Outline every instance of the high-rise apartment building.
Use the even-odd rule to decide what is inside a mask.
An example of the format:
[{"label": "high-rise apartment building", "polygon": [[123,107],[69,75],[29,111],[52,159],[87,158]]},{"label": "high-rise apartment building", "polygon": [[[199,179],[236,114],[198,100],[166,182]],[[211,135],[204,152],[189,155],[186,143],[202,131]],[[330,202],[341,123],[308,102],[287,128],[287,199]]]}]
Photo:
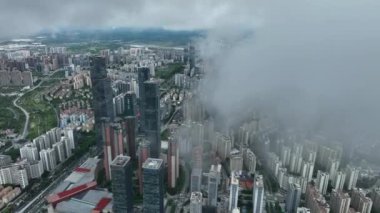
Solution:
[{"label": "high-rise apartment building", "polygon": [[323,196],[319,191],[313,184],[309,183],[306,190],[306,207],[310,209],[310,212],[327,213],[331,212],[330,211],[330,207]]},{"label": "high-rise apartment building", "polygon": [[289,189],[287,194],[286,203],[286,212],[289,213],[296,213],[297,211],[298,205],[299,207],[301,193],[302,193],[300,185],[295,183],[291,183],[293,184],[289,184]]},{"label": "high-rise apartment building", "polygon": [[39,155],[37,147],[34,146],[34,144],[29,143],[20,148],[20,157],[23,159],[27,159],[29,161],[35,160],[39,160]]},{"label": "high-rise apartment building", "polygon": [[262,213],[265,205],[264,204],[264,189],[263,176],[259,175],[254,179],[253,194],[252,198],[253,200],[253,212],[258,213]]},{"label": "high-rise apartment building", "polygon": [[346,177],[345,186],[347,190],[351,190],[356,187],[356,184],[358,179],[359,173],[359,169],[352,166],[348,165],[346,169]]},{"label": "high-rise apartment building", "polygon": [[333,186],[334,189],[338,191],[341,190],[343,190],[343,187],[345,182],[346,176],[345,172],[340,171],[336,173],[335,177],[332,182]]},{"label": "high-rise apartment building", "polygon": [[318,169],[317,176],[316,185],[320,193],[324,195],[326,194],[329,180],[329,174],[321,171],[319,170]]},{"label": "high-rise apartment building", "polygon": [[335,213],[348,213],[349,211],[351,199],[349,195],[347,193],[343,193],[341,190],[335,191],[337,190],[333,190],[331,194],[331,201],[330,203],[331,211]]},{"label": "high-rise apartment building", "polygon": [[250,174],[254,174],[256,170],[256,156],[251,149],[248,148],[245,153],[244,156],[244,161],[243,159],[244,165],[247,169]]},{"label": "high-rise apartment building", "polygon": [[239,181],[237,173],[233,173],[231,174],[230,191],[229,202],[229,206],[228,210],[231,211],[236,208],[237,208],[238,201],[239,189]]},{"label": "high-rise apartment building", "polygon": [[207,187],[208,195],[208,200],[207,204],[210,206],[217,206],[218,188],[220,176],[217,166],[213,165],[212,164],[210,171],[208,175],[208,189]]},{"label": "high-rise apartment building", "polygon": [[46,171],[51,171],[55,169],[57,165],[57,158],[56,153],[54,149],[48,148],[50,149],[41,150],[40,153],[40,157],[43,163],[44,169]]},{"label": "high-rise apartment building", "polygon": [[364,213],[370,213],[372,209],[373,202],[372,201],[369,197],[367,197],[365,192],[361,189],[359,189],[355,188],[352,193],[352,196],[351,205],[357,212]]}]

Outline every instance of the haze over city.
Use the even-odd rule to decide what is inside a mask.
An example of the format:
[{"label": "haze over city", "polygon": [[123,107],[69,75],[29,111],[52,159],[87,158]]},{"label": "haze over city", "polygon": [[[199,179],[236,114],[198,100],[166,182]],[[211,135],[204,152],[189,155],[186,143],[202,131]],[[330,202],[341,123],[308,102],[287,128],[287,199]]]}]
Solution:
[{"label": "haze over city", "polygon": [[380,212],[380,159],[379,155],[380,91],[380,41],[380,2],[375,0],[287,0],[234,0],[187,1],[183,0],[100,1],[78,0],[59,1],[53,0],[20,1],[4,0],[0,4],[0,208],[2,212],[224,212],[348,213],[355,212],[367,213]]}]

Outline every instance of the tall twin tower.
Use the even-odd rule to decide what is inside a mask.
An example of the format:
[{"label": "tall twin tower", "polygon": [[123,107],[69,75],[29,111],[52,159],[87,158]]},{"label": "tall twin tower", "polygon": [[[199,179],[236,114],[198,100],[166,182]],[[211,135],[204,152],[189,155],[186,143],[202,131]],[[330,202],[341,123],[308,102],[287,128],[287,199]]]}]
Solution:
[{"label": "tall twin tower", "polygon": [[97,142],[98,148],[104,150],[104,160],[107,178],[110,179],[110,163],[119,155],[127,155],[134,159],[136,158],[136,135],[138,134],[147,139],[150,143],[150,157],[155,158],[159,158],[161,149],[160,132],[161,132],[160,109],[160,94],[159,83],[157,80],[151,79],[149,69],[144,67],[139,68],[137,77],[138,83],[138,98],[132,90],[123,95],[123,112],[115,115],[113,104],[113,91],[111,87],[111,79],[107,76],[106,62],[105,57],[95,56],[90,58],[91,66],[91,73],[93,100],[93,104],[95,120],[95,129],[97,136]]}]

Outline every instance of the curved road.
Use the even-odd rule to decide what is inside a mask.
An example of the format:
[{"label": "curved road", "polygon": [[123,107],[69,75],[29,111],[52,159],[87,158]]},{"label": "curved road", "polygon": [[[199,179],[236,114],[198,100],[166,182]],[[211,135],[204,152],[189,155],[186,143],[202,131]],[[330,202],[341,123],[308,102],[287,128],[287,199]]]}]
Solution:
[{"label": "curved road", "polygon": [[22,107],[17,104],[17,101],[24,95],[21,95],[19,96],[15,99],[13,101],[13,105],[18,108],[24,113],[25,117],[25,121],[23,130],[22,135],[21,133],[18,137],[18,139],[25,139],[26,136],[28,132],[29,121],[29,117],[30,117],[28,112]]}]

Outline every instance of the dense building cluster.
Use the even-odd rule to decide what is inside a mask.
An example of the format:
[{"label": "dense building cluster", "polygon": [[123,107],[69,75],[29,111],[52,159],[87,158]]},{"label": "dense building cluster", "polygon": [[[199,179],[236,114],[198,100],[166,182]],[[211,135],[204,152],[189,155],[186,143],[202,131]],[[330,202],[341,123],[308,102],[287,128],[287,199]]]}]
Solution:
[{"label": "dense building cluster", "polygon": [[27,86],[32,87],[33,85],[33,77],[31,72],[29,71],[23,71],[23,72],[16,70],[8,71],[4,70],[0,70],[0,87],[7,86]]}]

